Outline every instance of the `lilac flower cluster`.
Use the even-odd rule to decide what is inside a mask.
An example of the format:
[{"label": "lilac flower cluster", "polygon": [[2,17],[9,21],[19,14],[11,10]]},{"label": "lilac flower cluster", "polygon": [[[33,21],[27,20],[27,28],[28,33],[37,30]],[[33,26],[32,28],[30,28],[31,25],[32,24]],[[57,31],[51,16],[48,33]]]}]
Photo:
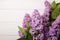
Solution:
[{"label": "lilac flower cluster", "polygon": [[52,24],[49,28],[49,33],[48,31],[49,35],[48,40],[58,40],[58,38],[60,34],[60,14],[54,22],[52,22]]},{"label": "lilac flower cluster", "polygon": [[[25,30],[27,29],[26,26],[26,24],[27,20],[30,24],[31,20],[30,15],[29,14],[25,14],[23,21],[23,24],[22,25]],[[24,37],[25,35],[20,31],[18,31],[20,37]]]},{"label": "lilac flower cluster", "polygon": [[33,14],[32,15],[32,29],[31,27],[30,32],[33,36],[33,40],[43,40],[44,36],[43,32],[43,28],[44,26],[42,24],[42,17],[40,17],[38,10],[34,10]]},{"label": "lilac flower cluster", "polygon": [[50,35],[49,39],[58,40],[58,38],[60,34],[60,14],[52,24],[49,30],[49,37]]},{"label": "lilac flower cluster", "polygon": [[50,3],[46,0],[44,4],[45,4],[45,8],[43,16],[43,20],[44,30],[44,36],[45,36],[44,40],[48,40],[47,39],[49,35],[48,31],[49,32],[48,22],[49,24],[49,19],[51,8],[51,7]]},{"label": "lilac flower cluster", "polygon": [[[49,20],[49,17],[50,13],[49,13],[51,8],[50,3],[47,1],[45,1],[45,6],[44,15],[42,16],[41,17],[38,11],[39,10],[35,10],[32,15],[32,30],[31,28],[30,32],[33,36],[33,40],[44,40],[44,37],[48,35],[47,33],[48,31],[48,27],[46,26]],[[45,34],[46,34],[46,35],[45,36]]]},{"label": "lilac flower cluster", "polygon": [[18,33],[20,37],[24,37],[24,34],[20,31],[18,31]]},{"label": "lilac flower cluster", "polygon": [[30,15],[29,14],[25,14],[23,21],[22,27],[23,26],[25,29],[26,27],[26,22],[28,21],[30,24],[31,20]]},{"label": "lilac flower cluster", "polygon": [[48,25],[47,24],[49,20],[50,13],[51,9],[51,6],[49,2],[48,1],[44,1],[46,2],[43,4],[45,4],[45,8],[43,17],[43,21],[44,25]]},{"label": "lilac flower cluster", "polygon": [[[26,30],[27,27],[26,22],[28,21],[31,27],[29,31],[29,32],[32,36],[33,37],[32,40],[58,40],[58,38],[60,34],[60,15],[56,18],[57,19],[51,22],[50,22],[49,18],[50,19],[51,6],[51,4],[46,0],[44,4],[45,4],[45,7],[44,14],[41,16],[38,10],[35,9],[33,13],[32,14],[32,19],[29,14],[26,14],[24,17],[23,21],[23,25],[22,25],[25,30]],[[20,37],[24,37],[25,35],[20,31],[18,31]],[[49,21],[50,23],[52,25],[49,25]]]}]

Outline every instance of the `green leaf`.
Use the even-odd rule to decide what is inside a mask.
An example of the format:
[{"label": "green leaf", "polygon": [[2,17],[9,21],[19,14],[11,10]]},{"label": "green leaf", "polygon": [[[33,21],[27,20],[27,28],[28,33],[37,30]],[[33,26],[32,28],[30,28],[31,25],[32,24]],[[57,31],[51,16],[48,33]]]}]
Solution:
[{"label": "green leaf", "polygon": [[60,3],[56,8],[57,11],[60,11]]},{"label": "green leaf", "polygon": [[56,8],[56,4],[55,0],[54,0],[51,5],[52,9],[55,9]]},{"label": "green leaf", "polygon": [[18,28],[24,35],[27,35],[26,31],[21,27],[19,25]]},{"label": "green leaf", "polygon": [[51,12],[51,16],[53,19],[57,19],[56,18],[60,13],[60,4],[55,8],[56,9]]},{"label": "green leaf", "polygon": [[28,21],[26,22],[27,30],[30,30],[31,27]]},{"label": "green leaf", "polygon": [[51,15],[52,18],[55,19],[56,19],[56,18],[60,13],[60,11],[58,11],[54,10]]},{"label": "green leaf", "polygon": [[32,40],[33,37],[32,36],[29,32],[30,31],[27,31],[27,35],[26,39],[28,40]]},{"label": "green leaf", "polygon": [[18,38],[20,39],[16,39],[19,40],[28,40],[25,38]]}]

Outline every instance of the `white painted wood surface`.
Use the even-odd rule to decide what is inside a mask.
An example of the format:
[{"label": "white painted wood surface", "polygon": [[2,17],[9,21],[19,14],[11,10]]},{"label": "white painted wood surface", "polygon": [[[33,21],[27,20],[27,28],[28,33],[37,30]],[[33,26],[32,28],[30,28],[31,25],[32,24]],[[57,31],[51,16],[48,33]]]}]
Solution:
[{"label": "white painted wood surface", "polygon": [[[22,25],[22,20],[25,13],[29,13],[31,15],[34,9],[38,9],[41,15],[43,13],[44,5],[45,4],[43,4],[45,0],[0,0],[0,40],[16,40],[18,38],[18,34],[17,31],[18,31],[17,27],[18,25]],[[58,2],[60,2],[60,0],[55,0]],[[53,0],[48,0],[50,2]]]}]

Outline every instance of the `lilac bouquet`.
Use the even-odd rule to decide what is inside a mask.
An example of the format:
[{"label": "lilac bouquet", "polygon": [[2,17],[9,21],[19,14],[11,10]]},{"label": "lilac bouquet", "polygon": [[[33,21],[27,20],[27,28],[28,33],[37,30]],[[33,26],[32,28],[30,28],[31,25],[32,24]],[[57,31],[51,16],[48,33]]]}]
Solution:
[{"label": "lilac bouquet", "polygon": [[32,14],[32,16],[31,18],[29,14],[25,14],[23,21],[22,27],[18,26],[19,32],[18,30],[19,36],[20,38],[16,40],[59,40],[60,34],[60,3],[56,3],[54,0],[51,4],[46,0],[44,3],[45,7],[44,12],[45,13],[41,16],[38,10],[36,8]]}]

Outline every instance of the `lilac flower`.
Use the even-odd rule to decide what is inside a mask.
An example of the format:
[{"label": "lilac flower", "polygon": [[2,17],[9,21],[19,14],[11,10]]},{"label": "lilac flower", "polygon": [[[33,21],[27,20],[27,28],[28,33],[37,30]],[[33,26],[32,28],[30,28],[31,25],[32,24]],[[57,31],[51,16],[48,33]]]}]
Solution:
[{"label": "lilac flower", "polygon": [[49,18],[50,17],[46,17],[44,14],[43,21],[43,25],[47,26],[46,25],[48,24]]},{"label": "lilac flower", "polygon": [[56,32],[57,30],[57,36],[60,35],[60,14],[52,24],[52,26],[55,30]]},{"label": "lilac flower", "polygon": [[56,25],[60,25],[60,14],[52,24],[52,26]]},{"label": "lilac flower", "polygon": [[44,40],[44,34],[42,33],[38,35],[38,37],[40,40]]},{"label": "lilac flower", "polygon": [[30,15],[29,14],[25,14],[23,21],[23,25],[22,23],[23,28],[26,28],[26,22],[28,21],[30,24],[31,20]]},{"label": "lilac flower", "polygon": [[43,29],[43,25],[38,25],[40,26],[30,29],[30,33],[33,35],[42,33]]},{"label": "lilac flower", "polygon": [[[22,25],[25,30],[27,29],[26,27],[26,23],[28,20],[29,24],[31,22],[31,18],[30,18],[29,14],[25,14],[23,21],[23,24]],[[20,37],[24,37],[25,35],[20,31],[18,31],[18,33]]]},{"label": "lilac flower", "polygon": [[[57,36],[56,26],[59,27],[57,25],[55,26],[50,26],[49,29],[49,36],[47,40],[52,39],[50,40],[57,40],[58,37]],[[54,21],[54,23],[55,23],[55,22]],[[54,39],[54,38],[55,38],[56,39]]]},{"label": "lilac flower", "polygon": [[55,20],[52,24],[52,27],[55,28],[57,27],[57,22]]},{"label": "lilac flower", "polygon": [[40,24],[42,24],[42,20],[40,15],[38,11],[39,10],[34,10],[33,14],[32,15],[32,27],[36,27],[37,26]]},{"label": "lilac flower", "polygon": [[54,37],[53,35],[52,40],[58,40],[58,39],[55,35]]},{"label": "lilac flower", "polygon": [[[47,0],[45,3],[45,8],[46,6],[44,13],[43,17],[42,15],[41,17],[38,11],[39,10],[35,10],[32,15],[32,30],[31,28],[30,33],[36,35],[35,37],[38,38],[36,37],[37,35],[36,34],[40,35],[38,34],[43,33],[44,24],[46,26],[49,20],[50,13],[49,13],[51,8],[49,7],[51,7],[49,2]],[[45,32],[46,35],[45,36],[49,34],[47,34],[48,30],[47,33],[45,30],[46,34]],[[47,6],[47,4],[48,4],[48,5]],[[43,24],[43,25],[42,26],[42,24]],[[48,29],[48,28],[47,27],[47,29]]]},{"label": "lilac flower", "polygon": [[44,4],[45,4],[45,6],[46,12],[50,12],[51,8],[51,7],[50,3],[46,0]]},{"label": "lilac flower", "polygon": [[[42,18],[39,13],[38,10],[34,10],[34,11],[32,15],[32,28],[30,30],[31,35],[33,35],[33,40],[43,40],[44,39],[43,28],[45,26],[42,25],[43,21]],[[40,37],[39,35],[40,33]],[[42,36],[42,34],[43,34],[43,35]]]},{"label": "lilac flower", "polygon": [[47,40],[47,39],[49,35],[49,29],[47,25],[48,25],[49,19],[51,8],[51,7],[50,3],[46,0],[44,4],[45,4],[45,8],[43,16],[43,20],[44,30],[44,34],[45,38],[43,39]]},{"label": "lilac flower", "polygon": [[47,40],[52,40],[52,38],[50,37],[48,37]]},{"label": "lilac flower", "polygon": [[52,40],[57,40],[57,39],[60,34],[60,14],[56,19],[52,24],[52,25],[49,29],[49,34],[50,36],[54,36],[55,35],[57,37],[52,37]]},{"label": "lilac flower", "polygon": [[49,29],[49,35],[52,36],[56,35],[56,33],[55,28],[54,30],[51,26]]},{"label": "lilac flower", "polygon": [[33,36],[33,40],[43,40],[44,38],[44,34],[42,33],[36,36]]},{"label": "lilac flower", "polygon": [[[45,6],[44,15],[43,13],[42,17],[37,9],[35,9],[32,15],[32,17],[31,19],[29,14],[25,14],[23,21],[22,27],[23,25],[24,30],[28,29],[29,28],[25,28],[29,25],[26,25],[27,20],[30,25],[31,27],[31,30],[30,28],[28,32],[25,32],[28,33],[29,32],[33,37],[33,39],[31,40],[59,40],[57,39],[60,34],[60,15],[58,16],[54,22],[53,21],[49,27],[48,24],[49,23],[50,23],[49,19],[51,10],[51,6],[49,2],[46,0],[44,4],[45,4]],[[18,31],[20,37],[26,37],[27,39],[27,36],[26,36],[20,31]]]},{"label": "lilac flower", "polygon": [[46,40],[58,40],[56,36],[51,36],[53,37],[50,37]]},{"label": "lilac flower", "polygon": [[59,23],[60,23],[60,15],[56,18],[56,22]]},{"label": "lilac flower", "polygon": [[47,25],[49,20],[50,13],[51,9],[51,7],[50,3],[46,0],[44,4],[45,4],[45,8],[43,18],[43,25]]},{"label": "lilac flower", "polygon": [[33,29],[30,29],[30,32],[33,36],[36,32],[35,28],[31,28]]},{"label": "lilac flower", "polygon": [[18,31],[18,33],[20,37],[24,37],[24,34],[20,31]]},{"label": "lilac flower", "polygon": [[45,38],[43,39],[47,40],[48,36],[49,38],[49,32],[48,34],[49,30],[49,27],[45,26],[44,27],[43,32],[44,30],[44,36]]},{"label": "lilac flower", "polygon": [[40,19],[40,15],[37,9],[35,9],[32,15],[32,19],[36,18]]}]

